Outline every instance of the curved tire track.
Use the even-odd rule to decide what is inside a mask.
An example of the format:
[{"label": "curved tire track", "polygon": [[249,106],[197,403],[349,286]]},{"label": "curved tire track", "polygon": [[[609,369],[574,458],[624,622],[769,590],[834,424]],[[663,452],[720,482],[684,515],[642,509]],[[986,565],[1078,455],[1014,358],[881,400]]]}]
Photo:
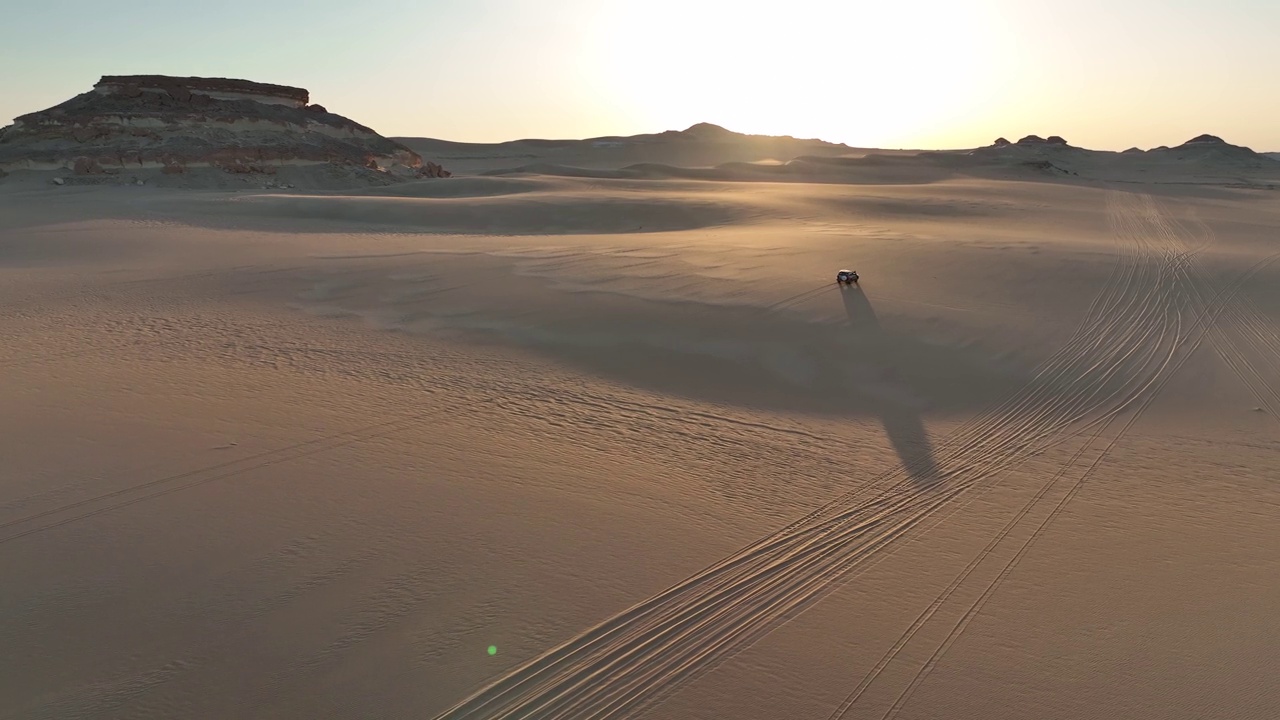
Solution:
[{"label": "curved tire track", "polygon": [[[1215,335],[1220,328],[1218,320],[1234,308],[1237,294],[1247,280],[1280,257],[1276,254],[1262,259],[1234,280],[1219,288],[1207,299],[1200,291],[1185,262],[1174,262],[1168,298],[1194,311],[1196,318],[1190,329],[1180,333],[1173,350],[1179,354],[1159,375],[1157,381],[1134,410],[1126,422],[1078,477],[977,599],[969,607],[938,647],[895,700],[883,718],[896,717],[913,693],[936,666],[1052,522],[1061,514],[1094,472],[1201,344]],[[1103,438],[1106,429],[1117,417],[1112,418],[1040,490],[934,602],[846,700],[831,718],[841,717],[905,644],[977,567],[1066,473],[1093,443]],[[1170,258],[1197,254],[1209,244],[1211,234],[1206,234],[1205,242],[1193,251],[1150,196],[1144,196],[1127,208],[1112,208],[1119,213],[1114,219],[1120,233],[1134,233],[1138,242],[1149,245],[1154,240],[1163,247],[1163,254]]]},{"label": "curved tire track", "polygon": [[967,427],[939,449],[941,464],[953,466],[945,477],[922,488],[913,485],[908,467],[875,479],[868,488],[851,493],[516,669],[436,717],[441,718],[607,718],[644,707],[753,641],[831,590],[854,569],[868,564],[970,489],[988,481],[1027,456],[1098,426],[1141,399],[1170,362],[1162,349],[1181,333],[1179,313],[1170,313],[1164,283],[1187,257],[1168,252],[1156,262],[1156,253],[1147,246],[1129,255],[1094,302],[1076,334],[1024,389]]}]

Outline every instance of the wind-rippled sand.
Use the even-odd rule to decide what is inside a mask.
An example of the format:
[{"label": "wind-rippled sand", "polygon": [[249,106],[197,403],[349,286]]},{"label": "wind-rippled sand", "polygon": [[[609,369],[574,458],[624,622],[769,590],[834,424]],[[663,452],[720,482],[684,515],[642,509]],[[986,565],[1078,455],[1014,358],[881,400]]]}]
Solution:
[{"label": "wind-rippled sand", "polygon": [[[1280,716],[1280,485],[1279,205],[1274,192],[1129,184],[1096,186],[972,179],[878,185],[744,183],[525,176],[461,178],[344,195],[168,192],[143,188],[21,188],[0,193],[0,644],[0,717],[13,718],[962,718],[1270,718]],[[839,289],[831,278],[840,267],[860,270],[862,287]]]}]

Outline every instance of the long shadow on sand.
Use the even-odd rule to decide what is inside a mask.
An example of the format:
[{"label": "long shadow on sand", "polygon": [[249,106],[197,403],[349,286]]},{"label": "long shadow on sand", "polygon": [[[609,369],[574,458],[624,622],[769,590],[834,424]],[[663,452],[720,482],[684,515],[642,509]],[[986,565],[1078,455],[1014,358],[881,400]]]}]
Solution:
[{"label": "long shadow on sand", "polygon": [[[872,307],[867,290],[825,283],[802,294],[812,306],[797,314],[753,305],[714,302],[734,292],[705,277],[693,278],[677,265],[668,273],[637,279],[627,276],[627,267],[612,273],[599,258],[588,258],[587,273],[569,257],[554,256],[549,266],[480,254],[432,261],[419,267],[401,257],[343,285],[347,273],[332,270],[333,282],[306,281],[305,300],[324,314],[340,308],[383,328],[463,342],[494,343],[527,349],[590,379],[619,383],[650,393],[708,403],[710,413],[734,407],[768,422],[770,415],[809,416],[839,426],[851,418],[874,419],[882,426],[897,461],[920,486],[937,482],[942,474],[923,417],[961,417],[1024,380],[1018,368],[992,363],[989,353],[963,337],[977,330],[961,322],[952,330],[933,332],[941,316],[916,313],[895,314],[892,324]],[[817,447],[780,441],[783,453],[834,452],[837,465],[849,466],[848,450],[823,431]],[[605,410],[591,412],[594,423],[628,423]],[[710,289],[709,299],[681,297],[686,285]],[[567,384],[556,393],[568,404],[580,392]],[[674,287],[673,297],[657,297],[649,287]],[[591,407],[594,390],[583,388],[581,394]],[[556,284],[566,277],[582,285]],[[505,278],[500,284],[487,281],[496,275]],[[882,464],[867,457],[866,468]]]},{"label": "long shadow on sand", "polygon": [[[930,441],[919,412],[912,408],[909,401],[896,398],[890,394],[877,404],[879,415],[889,441],[907,472],[919,483],[931,483],[941,478]],[[887,337],[865,293],[857,286],[847,287],[841,286],[842,299],[851,329],[855,335],[854,341],[865,349],[865,357],[878,376],[877,380],[891,382],[896,376],[895,362],[886,349],[891,343],[891,338]]]}]

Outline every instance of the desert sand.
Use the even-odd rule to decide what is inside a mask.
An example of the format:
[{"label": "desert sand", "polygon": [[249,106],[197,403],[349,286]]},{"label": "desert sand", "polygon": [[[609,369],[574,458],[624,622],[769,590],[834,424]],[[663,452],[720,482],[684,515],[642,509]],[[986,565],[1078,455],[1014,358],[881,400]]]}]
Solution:
[{"label": "desert sand", "polygon": [[[1280,283],[1280,198],[1264,172],[1243,183],[1236,167],[1091,157],[1054,174],[1022,167],[959,172],[946,160],[845,157],[772,182],[760,168],[792,159],[696,147],[686,138],[648,154],[589,142],[546,151],[470,148],[454,157],[404,141],[457,176],[357,190],[220,191],[131,185],[60,187],[16,173],[0,185],[0,569],[0,718],[590,718],[711,719],[1280,718]],[[832,275],[846,266],[862,273],[860,288],[837,288]]]}]

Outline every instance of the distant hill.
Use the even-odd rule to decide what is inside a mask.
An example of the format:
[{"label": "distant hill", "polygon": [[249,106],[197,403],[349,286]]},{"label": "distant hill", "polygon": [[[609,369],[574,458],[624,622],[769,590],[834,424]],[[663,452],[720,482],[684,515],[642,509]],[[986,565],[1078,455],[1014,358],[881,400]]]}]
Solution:
[{"label": "distant hill", "polygon": [[486,175],[549,175],[562,177],[635,180],[676,179],[727,182],[770,182],[871,184],[935,182],[950,178],[973,177],[1066,182],[1113,182],[1207,184],[1271,188],[1280,187],[1280,161],[1212,135],[1200,135],[1174,147],[1162,146],[1148,151],[1133,147],[1123,152],[1099,151],[1074,146],[1061,136],[1028,135],[1013,143],[1001,137],[990,145],[969,150],[894,151],[857,148],[816,140],[746,135],[702,123],[685,130],[634,136],[561,141],[532,140],[486,145],[404,138],[398,140],[421,153],[432,155],[465,172]]},{"label": "distant hill", "polygon": [[541,164],[578,167],[592,170],[615,169],[635,164],[652,163],[693,168],[707,168],[734,162],[784,162],[800,156],[841,156],[853,154],[866,154],[865,150],[815,139],[743,134],[709,123],[698,123],[686,129],[628,136],[606,136],[583,139],[525,139],[496,143],[463,143],[430,138],[399,137],[393,139],[421,155],[434,158],[453,170],[465,172],[481,172]]},{"label": "distant hill", "polygon": [[[1121,152],[1091,150],[1070,145],[1062,137],[1050,136],[1047,140],[1030,135],[1013,144],[1001,137],[991,144],[968,152],[970,158],[984,164],[982,172],[1002,166],[1006,168],[1040,168],[1048,172],[1087,179],[1130,182],[1163,182],[1233,184],[1273,187],[1280,183],[1280,155],[1259,153],[1247,147],[1229,143],[1216,135],[1202,134],[1173,147],[1161,146],[1148,150],[1133,147]],[[964,172],[974,172],[980,169],[969,163]]]},{"label": "distant hill", "polygon": [[1181,160],[1206,161],[1221,160],[1270,161],[1271,159],[1247,147],[1230,144],[1218,136],[1202,134],[1175,147],[1168,148],[1162,147],[1150,152],[1171,155]]}]

